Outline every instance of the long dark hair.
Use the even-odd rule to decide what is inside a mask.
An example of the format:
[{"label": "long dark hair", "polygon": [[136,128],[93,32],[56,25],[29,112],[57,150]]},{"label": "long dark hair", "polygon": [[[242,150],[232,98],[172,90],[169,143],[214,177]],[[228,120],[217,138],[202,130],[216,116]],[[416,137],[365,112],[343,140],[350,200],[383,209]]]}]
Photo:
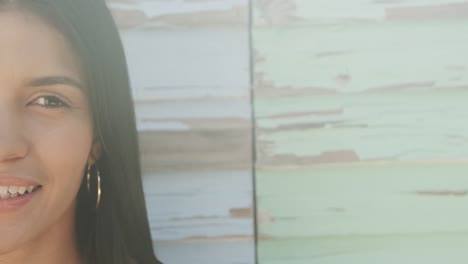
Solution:
[{"label": "long dark hair", "polygon": [[58,29],[67,39],[81,61],[86,79],[87,94],[92,110],[96,143],[100,143],[101,149],[99,158],[91,169],[92,179],[96,179],[97,169],[100,173],[102,194],[99,208],[95,209],[97,184],[93,182],[91,192],[87,191],[85,174],[77,199],[76,224],[76,237],[79,254],[85,264],[126,264],[130,263],[151,264],[160,263],[155,256],[148,222],[142,185],[135,115],[124,52],[117,28],[104,0],[0,0],[0,7],[24,10],[37,15]]}]

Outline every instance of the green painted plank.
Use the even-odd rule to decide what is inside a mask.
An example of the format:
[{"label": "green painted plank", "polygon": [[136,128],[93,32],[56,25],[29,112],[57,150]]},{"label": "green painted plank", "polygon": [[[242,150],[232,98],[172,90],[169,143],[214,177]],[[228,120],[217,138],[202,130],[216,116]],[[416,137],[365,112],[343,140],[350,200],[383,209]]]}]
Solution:
[{"label": "green painted plank", "polygon": [[[328,152],[349,152],[355,156],[353,160],[333,159],[324,162],[360,161],[371,160],[409,160],[460,159],[468,156],[468,122],[462,122],[468,120],[467,101],[468,90],[442,90],[438,91],[417,91],[353,94],[339,94],[312,96],[256,99],[257,125],[257,140],[259,147],[258,165],[285,164],[294,165],[308,157],[313,164],[313,159]],[[281,162],[283,155],[289,155],[291,159]]]},{"label": "green painted plank", "polygon": [[468,36],[462,33],[468,31],[468,3],[445,0],[373,1],[355,0],[346,1],[334,0],[291,0],[277,1],[255,0],[253,39],[255,54],[254,78],[257,155],[256,172],[258,227],[262,239],[259,243],[259,264],[358,263],[464,263],[468,254],[463,246],[468,240],[468,178],[466,174],[468,167],[468,133],[466,100],[468,89]]},{"label": "green painted plank", "polygon": [[266,237],[308,237],[360,235],[380,235],[443,232],[455,232],[468,230],[468,163],[423,163],[376,163],[365,164],[346,164],[328,165],[283,169],[258,169],[256,178],[258,207],[261,217],[259,221],[259,232]]},{"label": "green painted plank", "polygon": [[374,24],[341,24],[337,26],[320,26],[306,25],[299,27],[281,27],[263,28],[254,30],[254,45],[259,58],[255,66],[257,96],[275,95],[275,90],[301,88],[311,92],[321,89],[331,92],[347,93],[383,89],[425,88],[463,86],[468,84],[468,62],[463,55],[468,52],[468,35],[460,33],[468,31],[468,24],[464,21],[432,21],[424,23],[416,22],[390,22]]},{"label": "green painted plank", "polygon": [[465,264],[468,257],[466,246],[468,242],[468,233],[464,232],[456,233],[439,233],[415,235],[366,236],[331,237],[315,238],[296,238],[265,240],[259,241],[258,250],[260,263],[265,264],[341,264],[348,263],[371,264],[379,263],[384,264],[418,263],[433,264],[447,263],[454,264]]},{"label": "green painted plank", "polygon": [[466,11],[468,6],[466,2],[453,0],[407,0],[403,1],[387,0],[378,0],[374,1],[364,0],[349,0],[345,1],[339,0],[254,0],[254,22],[257,27],[277,25],[299,25],[303,23],[331,24],[343,21],[366,23],[380,22],[389,19],[395,19],[408,17],[414,19],[435,19],[439,18],[446,19],[466,18],[468,14]]}]

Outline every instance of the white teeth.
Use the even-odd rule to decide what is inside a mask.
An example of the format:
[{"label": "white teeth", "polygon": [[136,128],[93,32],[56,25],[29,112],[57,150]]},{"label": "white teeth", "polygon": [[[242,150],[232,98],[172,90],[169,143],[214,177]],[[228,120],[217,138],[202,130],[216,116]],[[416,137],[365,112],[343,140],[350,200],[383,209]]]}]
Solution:
[{"label": "white teeth", "polygon": [[22,195],[23,194],[26,192],[27,187],[23,186],[22,186],[18,188],[18,193]]},{"label": "white teeth", "polygon": [[33,185],[29,186],[0,186],[0,199],[6,199],[11,197],[15,197],[23,195],[27,193],[30,193],[37,189],[37,186]]},{"label": "white teeth", "polygon": [[18,193],[18,186],[11,186],[9,187],[8,188],[8,192],[12,194],[17,193]]},{"label": "white teeth", "polygon": [[19,187],[17,186],[9,186],[8,191],[10,194],[14,194],[18,192]]}]

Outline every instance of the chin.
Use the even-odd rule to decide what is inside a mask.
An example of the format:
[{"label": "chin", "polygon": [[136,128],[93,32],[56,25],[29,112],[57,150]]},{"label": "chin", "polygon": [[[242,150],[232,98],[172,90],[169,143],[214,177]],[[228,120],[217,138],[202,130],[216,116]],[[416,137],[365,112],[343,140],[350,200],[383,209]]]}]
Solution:
[{"label": "chin", "polygon": [[6,225],[0,221],[0,236],[5,239],[0,239],[0,255],[4,255],[24,247],[31,242],[35,240],[34,236],[30,229],[23,227],[25,226],[18,223]]},{"label": "chin", "polygon": [[0,242],[0,256],[5,255],[16,250],[16,249],[20,248],[22,243],[19,241],[14,241],[11,237],[10,239],[4,240]]}]

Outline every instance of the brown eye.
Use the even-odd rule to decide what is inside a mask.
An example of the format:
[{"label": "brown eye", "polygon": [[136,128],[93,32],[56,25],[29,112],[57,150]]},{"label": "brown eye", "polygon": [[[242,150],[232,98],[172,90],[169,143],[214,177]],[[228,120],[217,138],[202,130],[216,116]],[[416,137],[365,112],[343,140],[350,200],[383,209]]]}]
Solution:
[{"label": "brown eye", "polygon": [[48,95],[47,96],[43,96],[39,97],[33,101],[33,104],[40,105],[41,107],[50,108],[56,108],[69,107],[69,105],[61,99],[56,96]]}]

